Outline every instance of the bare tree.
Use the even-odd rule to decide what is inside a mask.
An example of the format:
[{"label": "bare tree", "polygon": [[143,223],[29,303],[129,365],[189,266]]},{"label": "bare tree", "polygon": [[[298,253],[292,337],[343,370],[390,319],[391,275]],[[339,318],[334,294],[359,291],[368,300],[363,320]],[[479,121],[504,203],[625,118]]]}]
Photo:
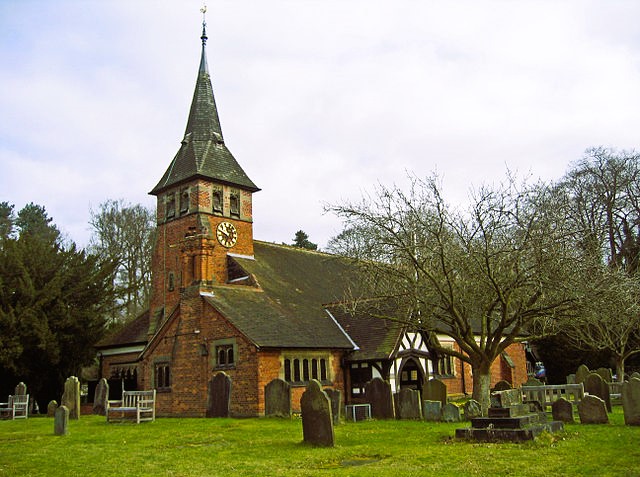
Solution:
[{"label": "bare tree", "polygon": [[[473,372],[473,396],[487,409],[489,401],[491,363],[511,344],[552,332],[559,321],[572,316],[579,298],[580,269],[578,251],[566,237],[569,233],[564,224],[561,197],[542,185],[517,184],[512,176],[495,188],[483,187],[474,192],[469,210],[464,214],[447,205],[442,197],[438,180],[434,177],[423,181],[412,177],[412,186],[407,194],[396,187],[379,186],[374,196],[360,202],[329,206],[328,210],[343,218],[347,229],[362,229],[375,236],[366,238],[370,260],[359,260],[366,283],[360,297],[351,297],[351,307],[368,306],[367,311],[385,319],[401,320],[414,328],[430,334],[432,351],[449,354],[469,363]],[[450,336],[457,343],[459,351],[439,346],[436,335]],[[389,313],[388,301],[394,301],[397,313]]]},{"label": "bare tree", "polygon": [[91,217],[90,221],[93,231],[90,241],[90,249],[95,253],[117,264],[112,279],[116,294],[116,301],[111,319],[115,322],[134,318],[148,306],[151,286],[151,258],[155,233],[155,212],[140,205],[132,205],[120,200],[108,200],[100,205],[97,211],[91,210]]}]

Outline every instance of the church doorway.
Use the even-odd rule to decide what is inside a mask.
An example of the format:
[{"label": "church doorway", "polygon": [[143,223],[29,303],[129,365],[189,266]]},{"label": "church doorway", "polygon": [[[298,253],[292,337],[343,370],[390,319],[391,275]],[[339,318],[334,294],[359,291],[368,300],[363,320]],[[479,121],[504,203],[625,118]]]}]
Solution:
[{"label": "church doorway", "polygon": [[402,365],[400,373],[400,388],[407,388],[422,391],[424,380],[424,374],[419,363],[413,358],[408,358]]}]

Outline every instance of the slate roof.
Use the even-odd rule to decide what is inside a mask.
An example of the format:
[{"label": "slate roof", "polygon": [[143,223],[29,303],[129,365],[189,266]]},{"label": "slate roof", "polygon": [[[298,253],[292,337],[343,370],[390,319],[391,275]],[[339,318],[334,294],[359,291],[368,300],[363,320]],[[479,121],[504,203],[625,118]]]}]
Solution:
[{"label": "slate roof", "polygon": [[207,37],[203,28],[201,61],[185,133],[179,150],[161,179],[150,193],[156,196],[168,188],[186,181],[199,177],[240,187],[253,192],[260,190],[250,179],[225,145],[222,133],[206,58],[205,46]]},{"label": "slate roof", "polygon": [[255,279],[260,288],[235,285],[213,287],[213,297],[205,298],[209,304],[218,310],[232,323],[259,347],[294,348],[330,348],[353,349],[352,343],[323,307],[322,304],[343,299],[346,279],[354,273],[354,268],[345,260],[328,254],[254,240],[255,259],[236,257],[231,259]]},{"label": "slate roof", "polygon": [[128,323],[122,328],[114,333],[108,335],[99,342],[95,347],[101,349],[112,347],[118,347],[124,345],[130,345],[145,344],[147,341],[147,336],[150,320],[150,311],[146,310],[142,314],[132,321]]}]

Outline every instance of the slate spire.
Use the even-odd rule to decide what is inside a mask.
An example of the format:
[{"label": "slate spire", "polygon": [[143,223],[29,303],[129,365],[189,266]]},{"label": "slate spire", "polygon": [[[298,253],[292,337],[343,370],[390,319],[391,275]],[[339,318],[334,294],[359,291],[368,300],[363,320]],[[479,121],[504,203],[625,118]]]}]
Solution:
[{"label": "slate spire", "polygon": [[206,23],[203,17],[202,33],[201,37],[202,45],[201,56],[197,79],[184,136],[179,150],[160,181],[150,193],[157,196],[163,191],[178,184],[200,177],[218,182],[236,186],[254,192],[259,190],[243,170],[226,146],[223,138],[208,67],[206,53],[206,42],[208,38],[206,32]]}]

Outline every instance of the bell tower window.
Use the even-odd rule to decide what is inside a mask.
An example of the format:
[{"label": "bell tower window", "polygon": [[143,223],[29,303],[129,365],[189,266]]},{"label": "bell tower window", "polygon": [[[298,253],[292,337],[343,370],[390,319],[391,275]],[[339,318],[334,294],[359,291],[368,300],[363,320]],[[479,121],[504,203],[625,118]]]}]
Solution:
[{"label": "bell tower window", "polygon": [[187,213],[189,209],[189,189],[185,188],[181,190],[180,197],[180,213],[183,214]]},{"label": "bell tower window", "polygon": [[175,204],[176,200],[175,197],[175,193],[171,192],[173,193],[168,193],[165,200],[165,217],[168,219],[175,217]]},{"label": "bell tower window", "polygon": [[222,189],[218,188],[214,188],[212,196],[212,209],[214,213],[223,214],[223,194]]},{"label": "bell tower window", "polygon": [[240,214],[240,197],[238,191],[232,191],[230,195],[230,216],[235,217],[239,218]]}]

